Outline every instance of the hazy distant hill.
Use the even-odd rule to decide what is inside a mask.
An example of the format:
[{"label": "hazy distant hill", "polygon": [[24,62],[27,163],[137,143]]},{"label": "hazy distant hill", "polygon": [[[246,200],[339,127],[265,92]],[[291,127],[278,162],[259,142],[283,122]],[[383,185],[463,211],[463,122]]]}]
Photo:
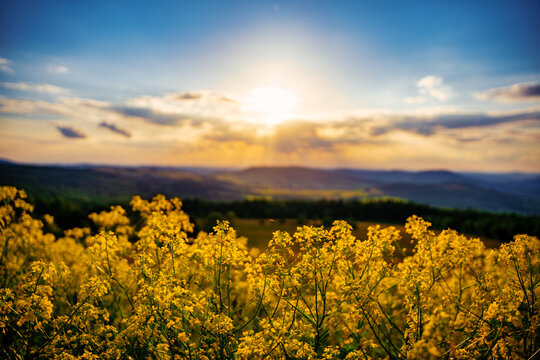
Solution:
[{"label": "hazy distant hill", "polygon": [[465,182],[443,182],[439,183],[427,183],[421,184],[411,183],[389,184],[382,184],[376,188],[385,195],[407,199],[415,202],[427,204],[440,207],[459,208],[469,208],[485,210],[495,212],[506,212],[510,211],[524,213],[534,213],[536,209],[537,214],[540,203],[540,199],[536,198],[536,206],[533,200],[524,196],[508,193],[504,193],[497,190],[485,188]]},{"label": "hazy distant hill", "polygon": [[401,198],[429,205],[456,208],[470,208],[498,212],[516,212],[530,214],[540,214],[540,174],[505,174],[459,173],[443,170],[413,172],[409,171],[342,169],[329,170],[299,167],[254,167],[240,170],[230,169],[157,167],[123,167],[86,165],[68,166],[50,166],[20,165],[5,160],[0,162],[0,185],[12,185],[24,188],[30,193],[85,199],[127,199],[136,194],[147,198],[159,193],[171,196],[217,200],[241,199],[249,195],[279,198],[354,198],[388,196]]},{"label": "hazy distant hill", "polygon": [[230,182],[256,189],[259,188],[304,189],[357,189],[363,186],[362,182],[356,177],[344,173],[340,174],[332,171],[318,169],[299,167],[252,167],[247,169],[216,174],[215,178],[221,180]]},{"label": "hazy distant hill", "polygon": [[218,181],[210,177],[203,177],[197,174],[163,168],[132,168],[110,167],[70,167],[32,166],[8,164],[0,164],[0,184],[20,187],[25,189],[30,193],[38,193],[42,195],[60,195],[73,198],[88,199],[127,199],[136,194],[147,198],[159,193],[169,196],[226,200],[243,198],[243,192],[235,185]]},{"label": "hazy distant hill", "polygon": [[393,183],[429,184],[434,183],[459,182],[465,180],[463,175],[444,170],[435,170],[415,172],[392,170],[367,170],[345,169],[341,169],[334,171],[340,174],[345,174],[359,179],[364,182],[368,182],[374,185],[378,184]]},{"label": "hazy distant hill", "polygon": [[[393,170],[372,170],[342,169],[330,170],[295,167],[254,167],[243,170],[217,174],[215,178],[261,191],[268,188],[274,189],[274,193],[279,197],[280,192],[275,189],[288,189],[287,198],[297,190],[313,189],[334,191],[328,194],[341,194],[337,190],[361,190],[365,196],[392,196],[435,206],[458,208],[470,208],[498,212],[540,213],[540,177],[536,174],[478,174],[456,173],[444,170],[421,171],[417,172]],[[297,197],[306,197],[300,191]],[[326,194],[320,191],[313,194]],[[268,195],[267,191],[263,194]]]}]

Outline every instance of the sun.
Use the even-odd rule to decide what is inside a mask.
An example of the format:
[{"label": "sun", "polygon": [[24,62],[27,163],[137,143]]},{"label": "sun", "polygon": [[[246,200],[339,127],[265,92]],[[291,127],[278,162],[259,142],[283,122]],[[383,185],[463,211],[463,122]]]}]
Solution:
[{"label": "sun", "polygon": [[262,87],[256,87],[251,92],[251,96],[248,100],[249,107],[262,116],[260,120],[269,124],[275,124],[283,121],[288,117],[298,101],[294,95],[288,91],[277,87],[267,86]]}]

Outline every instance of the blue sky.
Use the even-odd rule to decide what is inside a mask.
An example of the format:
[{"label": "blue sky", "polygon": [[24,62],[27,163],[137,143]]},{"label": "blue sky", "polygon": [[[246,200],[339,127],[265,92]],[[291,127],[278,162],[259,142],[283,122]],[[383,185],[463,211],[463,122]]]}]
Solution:
[{"label": "blue sky", "polygon": [[514,171],[540,171],[539,130],[540,39],[539,1],[193,1],[130,1],[1,1],[0,24],[0,140],[0,156],[28,162],[83,162],[129,164],[218,165],[294,164],[329,167],[338,166],[381,168],[444,168],[460,170]]}]

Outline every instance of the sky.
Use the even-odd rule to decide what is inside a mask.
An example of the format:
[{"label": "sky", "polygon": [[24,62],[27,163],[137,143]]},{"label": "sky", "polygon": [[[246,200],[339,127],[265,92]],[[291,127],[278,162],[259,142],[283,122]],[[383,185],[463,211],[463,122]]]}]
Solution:
[{"label": "sky", "polygon": [[0,0],[0,158],[29,163],[92,163],[96,164],[243,167],[260,165],[422,170],[427,169],[496,172],[540,172],[540,21],[540,1],[396,1],[376,0],[354,1],[155,1],[109,1]]}]

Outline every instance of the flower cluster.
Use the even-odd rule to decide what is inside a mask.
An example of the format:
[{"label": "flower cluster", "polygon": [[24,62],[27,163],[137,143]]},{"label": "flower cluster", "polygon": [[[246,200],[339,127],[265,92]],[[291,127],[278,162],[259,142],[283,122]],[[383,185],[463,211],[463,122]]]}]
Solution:
[{"label": "flower cluster", "polygon": [[[96,227],[69,229],[60,238],[45,232],[43,222],[32,217],[32,206],[26,202],[24,191],[9,187],[0,187],[0,357],[8,359],[47,358],[72,359],[395,359],[531,359],[539,354],[540,239],[521,234],[498,249],[487,249],[479,239],[469,238],[451,230],[436,232],[430,229],[431,224],[416,216],[407,219],[406,230],[413,239],[414,250],[410,256],[395,254],[401,235],[394,227],[370,226],[366,239],[355,238],[350,224],[336,220],[330,228],[307,226],[299,227],[295,233],[275,232],[266,251],[260,254],[247,248],[247,239],[239,237],[227,222],[219,222],[211,233],[200,232],[195,239],[188,236],[193,227],[179,200],[159,195],[148,201],[135,196],[130,205],[139,218],[133,223],[123,208],[115,206],[106,211],[88,215]],[[42,218],[49,226],[55,221],[50,215]]]}]

